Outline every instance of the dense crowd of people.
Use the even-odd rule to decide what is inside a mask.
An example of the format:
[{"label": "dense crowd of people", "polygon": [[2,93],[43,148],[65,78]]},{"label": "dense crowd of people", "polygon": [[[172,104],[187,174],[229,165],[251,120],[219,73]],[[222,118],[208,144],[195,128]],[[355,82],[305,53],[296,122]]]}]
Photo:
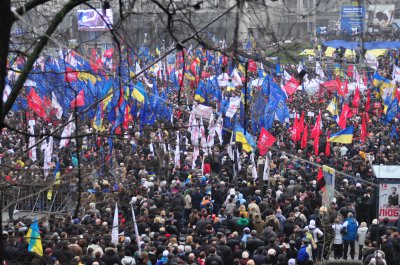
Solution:
[{"label": "dense crowd of people", "polygon": [[[188,130],[190,112],[176,109],[170,123],[160,123],[142,128],[133,119],[128,129],[113,138],[111,147],[106,132],[95,132],[89,120],[80,120],[77,127],[78,134],[87,134],[76,141],[72,138],[68,148],[59,148],[57,138],[54,143],[52,172],[56,170],[58,161],[61,175],[61,186],[53,189],[65,189],[73,200],[81,196],[80,209],[73,207],[69,213],[52,213],[38,219],[43,251],[42,257],[27,250],[28,240],[23,239],[33,219],[29,217],[13,218],[14,205],[9,206],[9,222],[4,224],[2,238],[6,264],[37,264],[132,265],[136,264],[153,265],[181,264],[214,265],[228,264],[247,265],[295,265],[318,264],[321,260],[336,259],[359,259],[365,264],[400,264],[400,222],[390,223],[387,218],[380,222],[376,216],[377,184],[371,164],[398,165],[400,161],[399,143],[396,137],[391,137],[392,124],[381,124],[382,108],[369,111],[368,136],[365,142],[361,142],[359,130],[355,130],[353,144],[331,144],[328,155],[326,149],[328,132],[339,131],[335,119],[325,110],[329,102],[330,93],[311,95],[299,90],[286,102],[292,113],[310,112],[316,115],[306,115],[305,124],[312,129],[319,111],[323,111],[323,133],[320,138],[319,154],[315,154],[314,140],[308,140],[306,148],[300,148],[300,143],[293,142],[289,128],[292,124],[275,121],[270,133],[276,136],[278,142],[267,152],[269,167],[268,180],[254,179],[252,158],[243,150],[240,142],[229,147],[230,132],[224,131],[224,142],[200,153],[196,160],[192,162],[194,150]],[[1,164],[9,169],[1,172],[1,180],[7,187],[2,197],[10,204],[16,199],[18,185],[32,185],[45,186],[53,183],[53,178],[43,176],[43,150],[38,151],[38,160],[34,162],[21,152],[27,144],[27,136],[5,129],[0,137],[1,149]],[[336,195],[328,205],[322,205],[322,186],[316,180],[321,165],[328,165],[340,172],[336,176]],[[347,122],[357,128],[361,127],[361,115],[367,96],[367,90],[360,95],[362,102],[355,113]],[[50,122],[36,119],[36,133],[53,131],[62,122],[54,120]],[[118,202],[118,244],[111,243],[114,209]],[[266,159],[255,151],[255,166],[260,179],[263,174]],[[382,76],[389,76],[392,57],[381,61],[378,70]],[[21,124],[15,127],[24,131],[20,113],[14,113],[8,117],[9,124]],[[180,137],[179,165],[173,155],[178,132]],[[229,154],[230,147],[239,150],[232,160]],[[78,174],[82,178],[81,189],[78,188]],[[372,94],[372,103],[381,101]],[[177,94],[170,96],[170,100],[177,100]],[[288,67],[287,72],[296,71]]]}]

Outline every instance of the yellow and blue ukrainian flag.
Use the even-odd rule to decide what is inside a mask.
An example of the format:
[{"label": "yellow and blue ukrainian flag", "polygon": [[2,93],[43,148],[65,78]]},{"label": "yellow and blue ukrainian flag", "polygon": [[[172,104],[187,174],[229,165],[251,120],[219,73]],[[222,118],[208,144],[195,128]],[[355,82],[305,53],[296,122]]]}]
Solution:
[{"label": "yellow and blue ukrainian flag", "polygon": [[252,135],[244,130],[240,125],[235,125],[234,134],[235,132],[235,141],[238,142],[242,143],[242,149],[247,152],[251,152],[256,145]]},{"label": "yellow and blue ukrainian flag", "polygon": [[40,256],[43,256],[43,249],[40,234],[36,217],[31,225],[25,237],[29,245],[28,246],[28,250],[29,252],[33,252]]},{"label": "yellow and blue ukrainian flag", "polygon": [[327,140],[330,142],[342,143],[347,144],[351,144],[353,139],[354,127],[352,126],[349,127],[336,133],[331,135],[331,137]]},{"label": "yellow and blue ukrainian flag", "polygon": [[[61,181],[60,176],[60,166],[59,162],[57,162],[56,167],[53,174],[54,180],[54,185],[60,185]],[[53,188],[51,187],[48,191],[47,195],[47,199],[50,201],[52,198],[53,192]]]},{"label": "yellow and blue ukrainian flag", "polygon": [[132,97],[139,101],[139,102],[144,103],[146,101],[148,101],[147,96],[147,94],[142,83],[139,81],[134,87],[132,93]]}]

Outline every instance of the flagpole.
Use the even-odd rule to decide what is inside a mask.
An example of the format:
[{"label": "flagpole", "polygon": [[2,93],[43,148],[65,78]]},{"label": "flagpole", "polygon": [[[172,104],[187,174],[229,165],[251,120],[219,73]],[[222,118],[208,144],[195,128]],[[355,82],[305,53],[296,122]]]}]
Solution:
[{"label": "flagpole", "polygon": [[132,219],[134,227],[135,234],[136,236],[136,241],[138,245],[138,247],[140,242],[139,235],[137,224],[134,210],[133,205],[134,205],[133,198],[132,199],[130,202],[132,214]]}]

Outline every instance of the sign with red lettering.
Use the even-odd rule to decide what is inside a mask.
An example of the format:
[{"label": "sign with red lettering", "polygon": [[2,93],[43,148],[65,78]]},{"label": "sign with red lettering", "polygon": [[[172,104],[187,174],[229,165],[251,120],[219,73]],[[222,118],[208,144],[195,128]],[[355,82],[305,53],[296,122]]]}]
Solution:
[{"label": "sign with red lettering", "polygon": [[379,186],[379,220],[383,222],[383,219],[387,217],[391,221],[395,221],[399,218],[400,206],[400,184],[386,183],[380,183]]}]

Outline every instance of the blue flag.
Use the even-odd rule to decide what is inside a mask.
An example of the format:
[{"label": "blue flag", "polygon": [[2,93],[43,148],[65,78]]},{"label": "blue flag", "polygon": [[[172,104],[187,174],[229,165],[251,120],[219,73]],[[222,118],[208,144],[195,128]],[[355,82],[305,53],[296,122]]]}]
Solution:
[{"label": "blue flag", "polygon": [[392,121],[393,117],[394,119],[398,113],[399,106],[398,108],[399,103],[397,98],[395,97],[387,108],[385,115],[383,118],[382,122],[385,124],[386,124]]},{"label": "blue flag", "polygon": [[398,134],[397,129],[395,124],[393,122],[390,134],[390,139],[392,140],[394,137],[397,141],[399,137],[398,138]]}]

